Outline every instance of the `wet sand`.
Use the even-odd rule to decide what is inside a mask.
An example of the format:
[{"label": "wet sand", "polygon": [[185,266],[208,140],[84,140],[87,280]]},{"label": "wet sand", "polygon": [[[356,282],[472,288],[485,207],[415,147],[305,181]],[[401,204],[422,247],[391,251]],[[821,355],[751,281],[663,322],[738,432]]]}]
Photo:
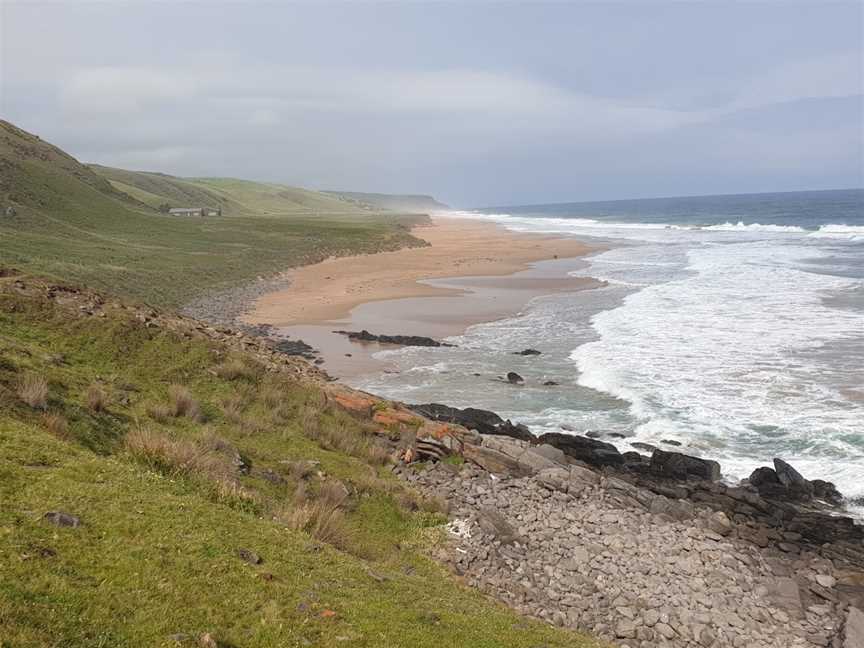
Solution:
[{"label": "wet sand", "polygon": [[436,217],[430,226],[416,227],[412,234],[429,242],[429,247],[334,259],[286,272],[287,287],[260,297],[242,319],[249,324],[270,323],[292,339],[300,339],[317,349],[330,376],[344,379],[390,369],[386,359],[372,357],[379,352],[399,346],[353,341],[333,330],[367,330],[375,334],[418,335],[440,339],[461,334],[470,326],[518,314],[534,298],[555,293],[580,291],[600,284],[591,278],[571,277],[568,273],[585,265],[581,257],[598,249],[577,240],[511,232],[496,224],[461,218]]}]

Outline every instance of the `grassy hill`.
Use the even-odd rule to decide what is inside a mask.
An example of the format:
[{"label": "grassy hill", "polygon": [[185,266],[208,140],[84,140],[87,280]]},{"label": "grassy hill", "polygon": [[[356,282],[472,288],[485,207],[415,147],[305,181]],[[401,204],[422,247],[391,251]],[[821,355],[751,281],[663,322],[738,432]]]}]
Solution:
[{"label": "grassy hill", "polygon": [[[421,244],[407,229],[412,217],[370,213],[337,198],[300,189],[231,179],[187,179],[83,165],[59,149],[9,123],[0,121],[0,265],[17,267],[135,297],[157,305],[179,306],[209,291],[241,284],[265,274],[343,254],[364,253]],[[196,219],[162,215],[153,208],[158,202],[187,207],[189,201],[210,206],[224,205],[224,217]],[[4,214],[11,205],[15,215]]]},{"label": "grassy hill", "polygon": [[227,178],[181,178],[159,173],[122,170],[98,165],[89,165],[90,169],[110,182],[115,189],[125,192],[153,207],[166,203],[173,207],[199,206],[222,207],[224,215],[233,216],[294,215],[314,216],[318,214],[335,215],[357,215],[362,213],[356,204],[332,195],[284,185]]},{"label": "grassy hill", "polygon": [[365,193],[360,192],[325,191],[323,193],[368,209],[382,209],[400,212],[429,214],[429,212],[450,210],[449,206],[438,201],[434,197],[426,195]]},{"label": "grassy hill", "polygon": [[518,616],[459,584],[425,556],[428,548],[442,544],[440,503],[421,500],[388,470],[387,439],[399,434],[347,413],[334,404],[307,364],[246,344],[247,340],[217,339],[191,321],[36,279],[0,273],[0,648],[59,646],[67,648],[185,646],[267,648],[300,646],[389,648],[595,646],[594,642]]}]

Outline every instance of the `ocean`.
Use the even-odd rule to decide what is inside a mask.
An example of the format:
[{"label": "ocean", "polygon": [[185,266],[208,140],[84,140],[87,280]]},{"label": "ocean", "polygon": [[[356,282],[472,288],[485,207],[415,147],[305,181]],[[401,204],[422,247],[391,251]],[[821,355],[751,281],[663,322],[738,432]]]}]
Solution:
[{"label": "ocean", "polygon": [[[606,248],[574,265],[571,274],[604,280],[603,288],[537,298],[516,316],[475,326],[448,341],[459,346],[439,349],[405,348],[378,352],[399,372],[365,376],[354,382],[358,387],[406,402],[435,402],[491,409],[540,433],[553,431],[598,432],[625,452],[635,440],[668,448],[662,440],[679,442],[681,451],[720,461],[726,479],[733,482],[780,456],[808,477],[832,480],[860,513],[864,508],[864,190],[827,191],[694,197],[503,207],[453,214],[497,222],[511,230],[573,236]],[[493,378],[514,370],[526,378],[526,386],[517,389]],[[512,352],[531,347],[543,355],[523,357]]]}]

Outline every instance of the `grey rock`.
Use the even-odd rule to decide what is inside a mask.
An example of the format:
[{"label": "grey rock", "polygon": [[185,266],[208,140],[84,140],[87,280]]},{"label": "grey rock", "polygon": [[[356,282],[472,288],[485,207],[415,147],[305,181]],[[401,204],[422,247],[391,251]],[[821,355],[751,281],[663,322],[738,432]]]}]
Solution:
[{"label": "grey rock", "polygon": [[43,519],[48,522],[57,526],[75,528],[81,527],[81,520],[76,516],[60,511],[52,511],[44,514]]}]

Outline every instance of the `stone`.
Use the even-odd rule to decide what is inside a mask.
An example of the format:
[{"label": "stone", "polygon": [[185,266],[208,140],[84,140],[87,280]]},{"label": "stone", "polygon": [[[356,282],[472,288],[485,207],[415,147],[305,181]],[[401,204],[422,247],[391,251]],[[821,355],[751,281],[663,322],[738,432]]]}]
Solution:
[{"label": "stone", "polygon": [[57,526],[75,528],[81,527],[81,520],[76,516],[60,511],[52,511],[44,514],[43,519],[48,522]]},{"label": "stone", "polygon": [[531,356],[539,355],[542,353],[538,350],[529,348],[521,351],[513,352],[514,355]]},{"label": "stone", "polygon": [[830,575],[820,574],[815,575],[815,581],[821,586],[825,588],[832,588],[836,583],[836,579]]},{"label": "stone", "polygon": [[244,548],[237,549],[237,554],[240,559],[250,564],[255,565],[261,564],[263,561],[261,557],[256,553],[248,549]]},{"label": "stone", "polygon": [[524,384],[524,378],[516,372],[511,371],[506,374],[507,381],[511,384],[516,385],[520,385]]},{"label": "stone", "polygon": [[796,581],[790,577],[778,577],[780,578],[769,579],[765,584],[767,591],[766,598],[774,605],[786,611],[796,618],[800,618],[803,614],[802,602],[798,585]]},{"label": "stone", "polygon": [[347,336],[349,340],[363,342],[374,342],[406,346],[435,347],[452,347],[456,345],[440,342],[431,338],[423,336],[405,335],[381,335],[373,334],[364,329],[360,331],[352,331],[336,330],[332,332],[338,334]]},{"label": "stone", "polygon": [[732,532],[733,528],[732,524],[725,513],[721,511],[716,511],[709,516],[706,521],[707,528],[716,533],[722,536],[727,536]]},{"label": "stone", "polygon": [[622,619],[616,626],[615,633],[617,638],[635,638],[636,634],[636,627],[632,620],[626,619]]},{"label": "stone", "polygon": [[518,477],[522,477],[530,475],[532,471],[529,467],[521,463],[516,459],[501,452],[491,448],[470,444],[466,444],[463,450],[463,455],[465,459],[474,463],[490,473]]},{"label": "stone", "polygon": [[489,507],[482,507],[478,513],[477,522],[483,532],[498,540],[503,544],[511,544],[519,538],[518,534],[501,513]]},{"label": "stone", "polygon": [[864,648],[864,613],[858,607],[850,606],[847,612],[846,618],[843,629],[843,648]]},{"label": "stone", "polygon": [[691,477],[711,481],[716,481],[720,479],[721,473],[719,462],[707,460],[676,452],[670,452],[658,449],[652,454],[650,467],[653,473],[664,477],[676,479],[686,479]]},{"label": "stone", "polygon": [[836,487],[834,483],[818,479],[810,481],[813,488],[813,497],[826,503],[834,507],[842,507],[844,498]]}]

